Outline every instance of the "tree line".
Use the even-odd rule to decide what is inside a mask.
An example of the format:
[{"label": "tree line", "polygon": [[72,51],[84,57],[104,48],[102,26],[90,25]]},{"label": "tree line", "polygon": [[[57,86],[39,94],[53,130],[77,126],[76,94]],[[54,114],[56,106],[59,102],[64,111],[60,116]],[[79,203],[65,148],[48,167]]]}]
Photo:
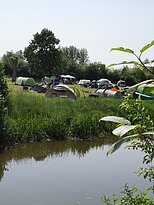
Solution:
[{"label": "tree line", "polygon": [[29,76],[37,79],[41,79],[47,76],[57,75],[64,74],[69,74],[75,76],[77,80],[82,79],[97,80],[101,78],[107,78],[115,83],[120,79],[124,80],[130,85],[132,85],[143,80],[149,79],[153,76],[144,69],[141,70],[137,65],[132,68],[127,67],[129,66],[124,66],[118,69],[107,69],[106,65],[102,63],[98,62],[90,62],[88,53],[87,49],[83,48],[79,49],[74,46],[64,47],[59,46],[60,40],[56,38],[53,32],[45,28],[39,33],[34,34],[33,38],[27,47],[22,52],[21,50],[16,52],[10,51],[3,55],[1,59],[1,63],[3,66],[6,75],[12,76],[12,81],[16,82],[16,76],[21,76],[25,77]]}]

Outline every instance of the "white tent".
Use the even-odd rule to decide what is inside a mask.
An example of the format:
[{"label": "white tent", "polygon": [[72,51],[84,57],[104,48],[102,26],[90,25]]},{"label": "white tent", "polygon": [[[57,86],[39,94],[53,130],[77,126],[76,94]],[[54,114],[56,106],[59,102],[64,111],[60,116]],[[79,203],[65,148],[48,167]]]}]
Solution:
[{"label": "white tent", "polygon": [[66,80],[71,83],[76,83],[76,78],[74,76],[68,75],[60,75],[60,80],[62,80],[64,82]]},{"label": "white tent", "polygon": [[80,85],[84,85],[91,82],[90,81],[90,80],[89,80],[84,79],[80,80],[78,84]]}]

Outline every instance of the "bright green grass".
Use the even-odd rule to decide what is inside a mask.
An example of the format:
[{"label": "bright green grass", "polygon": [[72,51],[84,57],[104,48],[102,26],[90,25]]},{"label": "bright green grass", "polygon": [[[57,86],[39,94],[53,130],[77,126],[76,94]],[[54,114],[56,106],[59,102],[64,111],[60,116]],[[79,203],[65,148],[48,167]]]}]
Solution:
[{"label": "bright green grass", "polygon": [[[7,132],[9,141],[13,142],[32,141],[36,141],[45,139],[50,138],[60,139],[61,138],[84,138],[95,137],[99,135],[109,134],[113,129],[116,125],[111,123],[99,123],[99,119],[104,116],[112,115],[119,116],[123,116],[127,118],[122,110],[118,106],[120,105],[121,101],[117,99],[95,98],[87,98],[88,94],[83,98],[82,90],[89,90],[86,88],[75,85],[81,92],[81,97],[76,101],[72,101],[65,99],[49,99],[45,98],[44,94],[39,94],[35,92],[27,92],[29,93],[22,92],[22,86],[15,85],[10,82],[9,83],[10,96],[12,104],[12,110],[7,117],[7,123],[8,127]],[[148,108],[153,119],[154,119],[154,110],[153,101],[144,101],[145,107]],[[96,89],[90,89],[90,90],[94,91]]]},{"label": "bright green grass", "polygon": [[118,107],[121,101],[110,99],[101,99],[81,98],[76,101],[72,101],[64,99],[48,99],[43,96],[45,95],[34,95],[31,93],[17,92],[10,95],[12,103],[12,110],[8,116],[7,115],[8,133],[9,138],[12,142],[25,141],[36,140],[40,140],[48,138],[85,138],[97,136],[101,134],[108,133],[113,129],[113,125],[102,125],[102,123],[99,123],[99,119],[104,116],[111,115],[122,115],[121,111]]}]

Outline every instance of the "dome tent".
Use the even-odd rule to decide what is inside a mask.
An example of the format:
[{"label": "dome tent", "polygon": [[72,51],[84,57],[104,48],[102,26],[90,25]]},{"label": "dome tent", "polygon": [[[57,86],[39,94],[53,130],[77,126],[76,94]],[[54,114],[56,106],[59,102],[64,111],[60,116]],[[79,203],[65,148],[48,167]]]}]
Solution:
[{"label": "dome tent", "polygon": [[154,81],[153,83],[145,84],[140,85],[137,89],[138,92],[146,95],[153,96],[154,98]]},{"label": "dome tent", "polygon": [[36,83],[34,79],[33,78],[23,77],[18,77],[16,81],[17,86],[18,85],[31,86],[35,85]]}]

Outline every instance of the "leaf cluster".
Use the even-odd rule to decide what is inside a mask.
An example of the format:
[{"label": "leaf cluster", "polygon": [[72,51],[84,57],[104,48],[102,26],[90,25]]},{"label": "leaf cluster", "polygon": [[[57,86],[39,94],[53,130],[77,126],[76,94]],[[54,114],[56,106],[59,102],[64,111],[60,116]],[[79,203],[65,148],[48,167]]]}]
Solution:
[{"label": "leaf cluster", "polygon": [[153,122],[150,115],[148,110],[144,107],[142,100],[139,98],[135,101],[130,97],[132,96],[127,96],[126,95],[125,100],[120,106],[120,108],[124,110],[127,116],[128,120],[130,120],[132,124],[139,124],[143,131],[146,130],[147,132],[148,127],[153,127]]},{"label": "leaf cluster", "polygon": [[144,46],[140,49],[140,53],[138,56],[132,49],[128,48],[120,47],[113,48],[109,51],[118,51],[128,53],[135,56],[136,57],[138,61],[132,61],[126,62],[128,61],[124,61],[121,63],[114,63],[109,65],[108,68],[116,65],[127,64],[131,64],[136,65],[140,68],[143,69],[143,68],[149,72],[150,73],[154,75],[154,71],[146,66],[145,67],[144,61],[142,61],[141,57],[142,53],[143,53],[153,46],[154,46],[154,40],[148,44]]},{"label": "leaf cluster", "polygon": [[4,146],[6,140],[5,136],[6,128],[5,116],[7,109],[7,108],[9,105],[8,89],[7,86],[6,82],[4,78],[4,71],[2,67],[2,65],[0,65],[0,148],[1,150]]},{"label": "leaf cluster", "polygon": [[102,198],[103,202],[107,205],[152,205],[154,204],[154,200],[149,198],[148,196],[149,192],[153,191],[153,189],[151,188],[148,189],[144,192],[139,189],[135,187],[129,187],[126,183],[124,189],[121,193],[121,197],[119,198],[115,197],[115,195],[114,194],[112,199],[104,195]]}]

